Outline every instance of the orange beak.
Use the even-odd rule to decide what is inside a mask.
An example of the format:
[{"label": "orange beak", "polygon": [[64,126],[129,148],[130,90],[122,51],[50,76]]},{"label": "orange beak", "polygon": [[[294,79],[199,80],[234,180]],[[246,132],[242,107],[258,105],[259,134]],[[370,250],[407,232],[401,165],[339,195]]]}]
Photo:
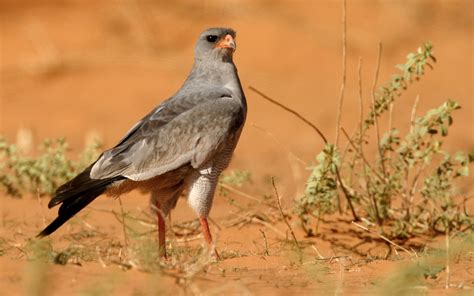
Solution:
[{"label": "orange beak", "polygon": [[229,34],[226,35],[226,36],[217,43],[215,47],[218,48],[228,49],[232,49],[232,51],[235,51],[236,47],[236,45],[233,37]]}]

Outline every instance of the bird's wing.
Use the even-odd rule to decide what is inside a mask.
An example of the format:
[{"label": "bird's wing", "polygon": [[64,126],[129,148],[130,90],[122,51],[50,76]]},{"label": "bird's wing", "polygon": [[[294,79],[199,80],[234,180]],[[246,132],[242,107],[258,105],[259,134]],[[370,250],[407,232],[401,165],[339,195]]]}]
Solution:
[{"label": "bird's wing", "polygon": [[188,164],[198,168],[222,148],[222,144],[230,137],[241,128],[244,118],[242,107],[239,102],[232,98],[229,90],[224,88],[210,91],[200,91],[189,93],[183,97],[170,99],[159,106],[133,127],[121,141],[118,145],[102,154],[92,168],[90,175],[92,179],[100,179],[123,176],[136,181],[148,179]]}]

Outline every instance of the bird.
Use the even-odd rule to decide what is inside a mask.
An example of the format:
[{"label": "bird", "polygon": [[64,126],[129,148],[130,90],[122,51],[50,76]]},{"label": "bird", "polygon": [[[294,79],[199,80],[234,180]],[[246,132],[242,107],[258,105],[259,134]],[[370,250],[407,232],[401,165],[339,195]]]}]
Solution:
[{"label": "bird", "polygon": [[96,160],[75,177],[57,188],[48,205],[48,209],[60,205],[57,217],[36,236],[43,237],[50,235],[71,218],[102,194],[117,197],[132,190],[137,189],[150,193],[150,207],[157,217],[159,255],[167,259],[166,244],[165,218],[175,207],[180,196],[186,194],[188,204],[198,217],[205,241],[216,257],[219,257],[213,245],[208,219],[220,174],[227,168],[240,137],[247,115],[247,103],[233,58],[236,47],[236,32],[230,28],[218,27],[207,29],[199,35],[194,51],[194,61],[191,71],[178,91],[156,107],[133,126],[114,147],[104,151]]}]

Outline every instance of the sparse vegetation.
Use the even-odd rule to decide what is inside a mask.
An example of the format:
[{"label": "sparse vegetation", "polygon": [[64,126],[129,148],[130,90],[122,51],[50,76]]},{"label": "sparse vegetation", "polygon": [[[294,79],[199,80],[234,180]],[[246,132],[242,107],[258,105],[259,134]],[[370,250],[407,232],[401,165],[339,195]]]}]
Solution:
[{"label": "sparse vegetation", "polygon": [[40,145],[36,155],[27,155],[14,144],[9,143],[6,139],[0,136],[0,189],[13,197],[20,197],[27,193],[40,196],[53,194],[57,187],[64,183],[73,177],[98,157],[100,145],[99,141],[87,147],[80,153],[78,158],[73,160],[68,157],[69,146],[65,139],[50,140],[46,140]]},{"label": "sparse vegetation", "polygon": [[[346,134],[351,148],[345,156],[341,149],[329,143],[317,157],[306,185],[304,195],[296,200],[296,211],[308,236],[316,234],[318,222],[325,214],[333,213],[337,208],[338,183],[337,172],[341,172],[342,180],[340,186],[345,188],[356,207],[357,213],[371,225],[377,225],[380,232],[392,238],[404,239],[417,234],[430,233],[442,233],[471,228],[474,221],[463,209],[462,193],[457,190],[455,186],[457,179],[468,176],[470,164],[473,160],[473,156],[463,152],[452,154],[443,149],[443,141],[448,135],[449,128],[453,123],[453,113],[462,107],[455,101],[450,100],[408,123],[410,130],[403,136],[398,128],[391,128],[383,134],[380,140],[369,140],[368,131],[388,111],[390,106],[414,80],[419,80],[424,73],[426,67],[432,68],[431,62],[435,62],[432,43],[425,43],[414,53],[408,54],[406,63],[398,66],[402,72],[383,85],[376,94],[374,102],[361,128],[351,138]],[[373,160],[367,157],[365,151],[372,148],[379,152]]]},{"label": "sparse vegetation", "polygon": [[[361,228],[413,256],[420,256],[414,263],[395,275],[388,281],[375,281],[374,290],[392,288],[393,283],[405,287],[397,292],[410,294],[428,281],[437,279],[440,273],[448,273],[447,280],[449,286],[449,265],[442,262],[444,250],[424,254],[400,246],[390,240],[395,238],[399,242],[421,234],[445,234],[449,243],[451,233],[462,234],[472,228],[473,220],[463,208],[465,200],[455,186],[457,180],[468,175],[473,156],[462,152],[450,153],[442,148],[453,121],[454,112],[462,107],[452,99],[416,118],[416,105],[407,131],[403,136],[398,128],[391,127],[374,141],[367,135],[373,125],[378,128],[377,121],[391,109],[391,105],[414,80],[419,80],[434,59],[431,43],[426,43],[414,54],[409,54],[406,63],[398,66],[401,72],[380,88],[366,117],[351,137],[341,128],[346,137],[348,149],[343,150],[325,140],[326,144],[313,165],[302,197],[296,199],[296,213],[307,236],[318,235],[321,220],[339,209],[345,210],[338,197],[342,192],[351,200],[359,217],[363,220],[367,227],[357,224]],[[100,232],[84,228],[82,223],[72,222],[79,230],[63,237],[70,243],[56,251],[49,241],[29,241],[22,251],[31,262],[29,270],[32,274],[29,287],[39,295],[46,293],[45,284],[34,280],[36,274],[44,271],[46,263],[81,265],[86,262],[100,262],[103,266],[117,265],[124,269],[136,268],[142,271],[162,274],[173,278],[184,288],[188,287],[196,276],[207,269],[212,261],[208,251],[204,246],[189,245],[188,240],[199,234],[199,223],[195,220],[173,225],[168,231],[172,238],[169,242],[170,258],[166,263],[161,261],[155,240],[149,236],[155,229],[155,219],[145,212],[136,213],[107,211],[123,225],[124,241],[112,238]],[[10,196],[19,197],[28,194],[43,196],[53,194],[55,189],[87,166],[98,156],[100,144],[89,145],[75,158],[69,157],[68,143],[63,139],[43,141],[36,153],[30,155],[24,153],[14,145],[0,137],[0,188]],[[307,243],[299,242],[283,209],[274,183],[278,207],[269,199],[253,197],[236,189],[251,183],[251,172],[235,170],[222,175],[218,192],[223,196],[233,192],[268,206],[269,212],[258,212],[229,198],[230,203],[237,209],[236,222],[231,218],[227,224],[241,226],[258,222],[281,236],[280,248],[271,252],[266,233],[259,228],[263,238],[262,255],[267,256],[276,252],[288,252],[293,264],[307,265],[307,276],[311,277],[314,270],[319,270],[318,277],[330,270],[332,263],[318,253],[319,263],[307,255]],[[103,294],[108,288],[93,284],[85,294]],[[269,223],[285,222],[288,231],[286,237]],[[241,253],[222,251],[221,258],[226,259],[247,256]],[[1,239],[0,257],[13,247],[7,240]],[[367,157],[366,150],[377,150],[376,157]],[[328,285],[329,290],[339,290],[341,285]],[[377,226],[377,234],[368,228]],[[47,276],[43,274],[42,279],[46,282]]]},{"label": "sparse vegetation", "polygon": [[[228,170],[221,176],[218,191],[210,222],[221,260],[213,261],[202,237],[198,220],[180,208],[173,212],[167,227],[168,260],[162,260],[157,247],[156,218],[147,211],[147,198],[136,192],[120,200],[100,198],[72,219],[51,237],[38,240],[32,238],[56,213],[57,208],[48,212],[44,202],[55,189],[97,158],[100,144],[88,145],[83,151],[71,150],[66,140],[47,140],[34,151],[22,147],[19,136],[15,145],[0,136],[0,194],[4,199],[0,209],[0,283],[9,294],[46,295],[58,293],[80,295],[192,295],[313,294],[344,295],[360,294],[381,295],[472,294],[474,249],[472,184],[465,183],[474,157],[468,153],[447,149],[453,128],[460,130],[472,122],[459,124],[466,111],[453,99],[434,105],[429,97],[416,97],[412,113],[400,114],[398,106],[413,100],[404,91],[418,81],[430,77],[435,61],[432,43],[425,43],[397,67],[400,71],[383,84],[378,83],[378,70],[383,68],[380,49],[372,92],[362,94],[362,62],[374,58],[367,49],[381,38],[390,49],[385,55],[393,57],[405,43],[430,35],[439,42],[444,77],[456,76],[455,82],[444,80],[439,90],[456,84],[457,98],[465,108],[471,89],[463,64],[469,51],[471,17],[468,5],[460,3],[391,3],[351,4],[349,27],[346,21],[346,4],[343,0],[344,76],[338,113],[324,105],[329,82],[337,79],[338,56],[333,50],[337,40],[334,3],[283,1],[277,5],[269,1],[260,1],[234,9],[231,4],[218,1],[200,3],[131,0],[108,4],[58,6],[45,2],[40,6],[7,4],[5,9],[5,63],[1,64],[2,95],[6,129],[30,124],[42,134],[52,119],[32,116],[30,122],[19,117],[19,110],[33,106],[45,115],[70,105],[74,107],[95,104],[115,116],[130,106],[119,98],[148,96],[165,83],[179,83],[178,75],[158,76],[155,70],[180,72],[189,56],[189,50],[181,50],[190,39],[189,28],[214,19],[233,19],[245,42],[236,56],[245,74],[244,84],[253,83],[269,87],[278,96],[291,93],[288,103],[306,104],[312,120],[308,120],[282,103],[273,102],[311,126],[326,143],[309,166],[299,154],[312,142],[299,134],[281,138],[282,132],[294,130],[293,123],[276,117],[248,124],[242,138],[251,137],[253,126],[263,131],[278,145],[270,154],[281,170],[256,173],[267,161],[264,157],[246,170]],[[355,82],[350,80],[355,53],[359,53],[360,119],[352,131],[344,121],[356,117],[343,113],[343,96],[350,100]],[[246,91],[249,101],[249,120],[259,110],[252,92]],[[265,143],[263,139],[240,149],[250,158],[258,155],[253,148]],[[389,27],[351,36],[365,27],[380,24],[382,19]],[[433,81],[422,81],[422,92],[439,89]],[[322,104],[329,117],[339,118],[334,126],[316,109]],[[278,148],[291,155],[289,172]],[[333,143],[321,131],[337,129]],[[92,124],[101,114],[94,112],[76,119],[92,118]],[[299,99],[314,92],[319,96],[313,101]],[[285,182],[292,173],[297,189]],[[45,105],[68,99],[68,104]],[[74,129],[87,128],[79,120]],[[417,112],[418,101],[422,107],[426,112]],[[247,43],[261,39],[263,45]],[[328,65],[336,71],[322,72]],[[126,88],[132,92],[116,96]],[[401,11],[406,17],[398,23]],[[174,61],[183,61],[177,69]],[[176,30],[170,31],[170,20]],[[74,130],[72,137],[81,136]],[[399,125],[400,117],[407,119]]]}]

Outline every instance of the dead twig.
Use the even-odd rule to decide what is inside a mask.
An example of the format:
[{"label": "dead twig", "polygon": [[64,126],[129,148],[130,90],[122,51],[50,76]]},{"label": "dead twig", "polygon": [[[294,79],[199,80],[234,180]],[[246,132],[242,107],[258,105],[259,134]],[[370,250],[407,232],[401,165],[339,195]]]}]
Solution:
[{"label": "dead twig", "polygon": [[272,225],[272,224],[265,221],[259,220],[261,219],[255,219],[257,218],[253,217],[250,222],[257,223],[262,225],[268,228],[274,232],[276,234],[283,238],[286,238],[285,234],[283,233],[278,229]]},{"label": "dead twig", "polygon": [[416,113],[420,98],[420,95],[418,94],[415,99],[412,109],[410,121],[410,133],[413,133],[413,130],[415,122]]},{"label": "dead twig", "polygon": [[322,139],[325,144],[329,143],[328,142],[326,138],[320,130],[312,123],[304,117],[297,112],[293,110],[271,98],[255,88],[249,85],[249,89],[254,92],[261,96],[263,98],[267,100],[285,110],[291,113],[297,117],[308,125],[316,131]]},{"label": "dead twig", "polygon": [[273,177],[272,176],[271,180],[274,191],[277,198],[277,202],[280,213],[284,222],[288,228],[292,236],[294,242],[299,251],[301,251],[301,249],[298,242],[293,230],[286,217],[283,212],[281,202],[281,198],[276,187],[275,182]]},{"label": "dead twig", "polygon": [[[297,112],[293,110],[278,102],[264,94],[260,91],[249,85],[249,89],[255,92],[265,99],[287,111],[293,114],[311,127],[317,132],[327,146],[328,142],[327,139],[317,127]],[[339,168],[336,167],[336,176],[348,203],[350,209],[353,216],[354,220],[358,221],[360,220],[356,213],[353,205],[351,199],[351,194],[342,181],[342,177],[340,175]]]},{"label": "dead twig", "polygon": [[373,234],[377,236],[391,245],[398,248],[402,250],[411,256],[414,256],[414,254],[407,249],[395,243],[383,235],[380,234],[372,231],[369,229],[353,221],[351,223],[369,233]]},{"label": "dead twig", "polygon": [[[124,239],[124,246],[126,254],[128,253],[128,236],[126,230],[125,211],[124,213],[123,205],[122,201],[120,197],[118,197],[122,219],[122,228]],[[121,257],[120,259],[122,259]]]},{"label": "dead twig", "polygon": [[380,142],[381,141],[380,136],[380,131],[378,123],[378,117],[376,113],[375,98],[376,87],[378,79],[380,67],[382,50],[382,43],[379,43],[378,48],[378,53],[376,69],[375,70],[373,82],[371,94],[372,102],[372,108],[374,112],[374,123],[376,128],[377,144],[378,151],[379,153],[382,170],[383,173],[385,178],[387,177],[387,172],[385,166],[384,158],[383,153],[381,149]]},{"label": "dead twig", "polygon": [[[251,200],[256,201],[260,202],[258,203],[262,203],[264,202],[263,200],[250,195],[231,186],[222,182],[218,185],[225,189],[229,191]],[[276,209],[277,209],[277,207],[271,204],[268,204],[268,206],[273,208]]]},{"label": "dead twig", "polygon": [[382,182],[387,183],[386,179],[379,175],[378,172],[376,172],[368,161],[363,154],[359,151],[358,150],[356,146],[353,142],[348,134],[343,127],[341,129],[343,133],[346,137],[350,144],[355,150],[357,152],[358,152],[363,161],[371,171],[373,173],[379,178]]},{"label": "dead twig", "polygon": [[40,196],[40,192],[38,187],[37,190],[37,198],[41,211],[43,226],[44,229],[46,226],[46,220],[44,211],[43,206],[42,200]]},{"label": "dead twig", "polygon": [[342,43],[342,79],[340,91],[339,102],[337,112],[336,130],[335,137],[335,144],[337,148],[340,136],[339,135],[340,131],[342,111],[344,96],[346,80],[346,43],[346,34],[347,30],[346,19],[346,0],[343,0],[343,13],[342,22],[343,26]]},{"label": "dead twig", "polygon": [[315,245],[312,245],[311,247],[314,251],[315,249],[315,251],[319,258],[317,259],[321,260],[325,260],[327,259],[323,256]]},{"label": "dead twig", "polygon": [[362,76],[361,71],[362,73],[362,59],[363,58],[359,57],[358,68],[358,88],[359,108],[359,129],[360,141],[359,145],[361,146],[360,149],[362,152],[363,123],[363,106],[364,108],[363,99]]},{"label": "dead twig", "polygon": [[386,130],[390,131],[392,130],[393,118],[394,102],[395,101],[392,101],[389,106],[389,110],[388,123],[388,129]]},{"label": "dead twig", "polygon": [[264,255],[265,256],[269,256],[268,243],[267,238],[265,232],[261,229],[258,230],[262,233],[262,234],[264,241],[265,248]]},{"label": "dead twig", "polygon": [[[335,145],[337,149],[339,145],[340,132],[342,112],[344,97],[345,88],[346,80],[346,63],[347,65],[346,52],[347,39],[346,36],[347,31],[346,16],[346,0],[343,0],[343,10],[342,23],[343,27],[342,38],[342,79],[340,91],[339,101],[337,111],[336,127],[335,138]],[[337,194],[337,204],[339,213],[342,214],[342,209],[340,196],[341,195]],[[342,182],[341,185],[342,187]]]}]

